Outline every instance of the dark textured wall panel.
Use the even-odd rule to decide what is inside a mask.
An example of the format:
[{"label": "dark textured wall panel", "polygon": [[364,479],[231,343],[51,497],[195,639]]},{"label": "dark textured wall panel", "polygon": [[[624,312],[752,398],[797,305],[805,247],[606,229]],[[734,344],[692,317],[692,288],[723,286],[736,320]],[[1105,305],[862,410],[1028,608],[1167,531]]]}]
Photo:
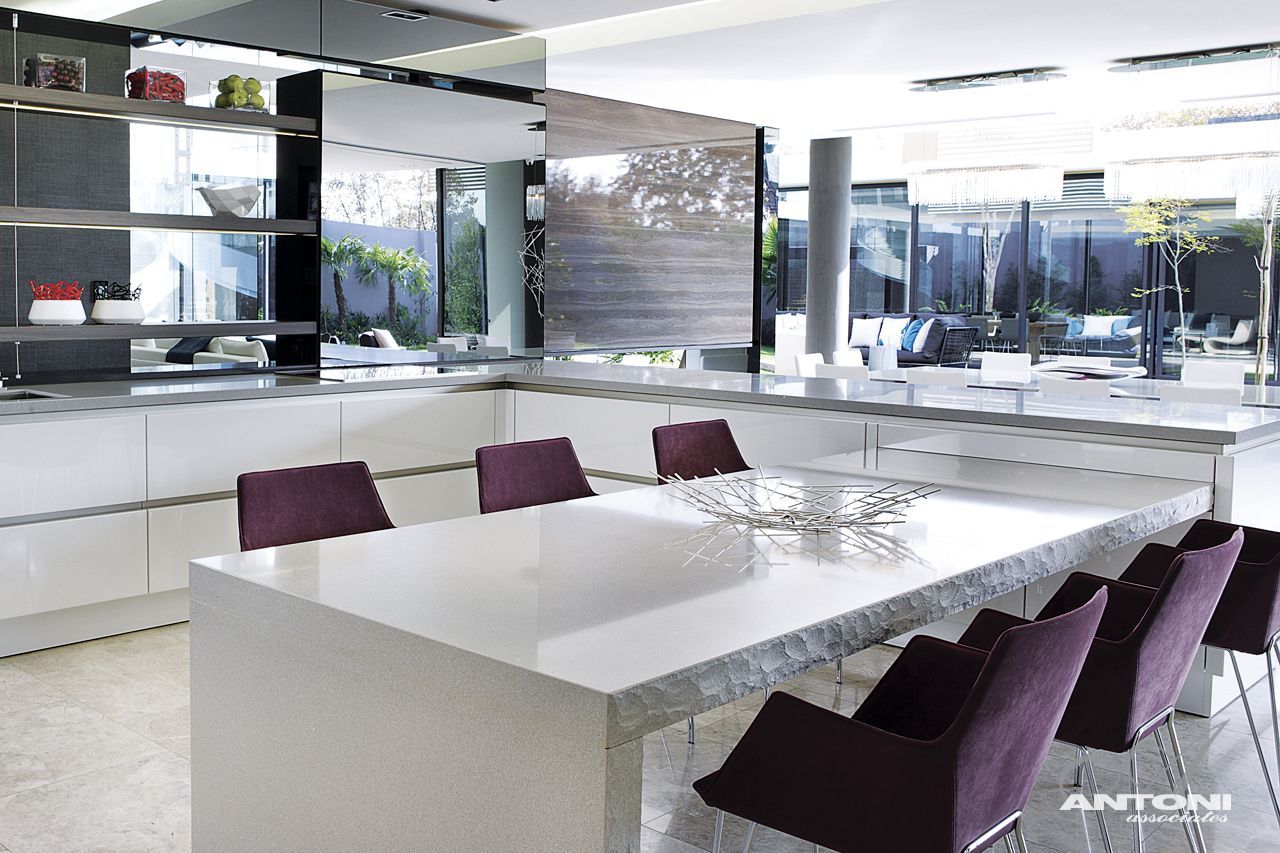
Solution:
[{"label": "dark textured wall panel", "polygon": [[[127,122],[34,112],[16,113],[17,170],[14,189],[14,169],[0,170],[0,194],[6,204],[40,207],[129,210],[130,136]],[[32,298],[29,281],[78,280],[87,290],[82,302],[90,309],[89,282],[95,279],[129,281],[130,271],[130,236],[128,232],[84,229],[6,228],[0,231],[0,325],[25,325]],[[122,95],[130,58],[127,42],[108,43],[20,31],[14,46],[6,46],[2,63],[5,76],[21,86],[25,57],[40,52],[86,57],[86,91],[99,94]],[[129,341],[25,342],[20,348],[23,378],[38,374],[99,371],[129,371]],[[16,115],[6,110],[0,117],[0,162],[12,162]],[[14,345],[0,345],[0,375],[14,377],[17,365]]]},{"label": "dark textured wall panel", "polygon": [[556,158],[547,162],[547,237],[544,310],[547,349],[630,349],[749,343],[752,338],[755,220],[755,129],[748,125],[552,91],[548,93],[548,150]]}]

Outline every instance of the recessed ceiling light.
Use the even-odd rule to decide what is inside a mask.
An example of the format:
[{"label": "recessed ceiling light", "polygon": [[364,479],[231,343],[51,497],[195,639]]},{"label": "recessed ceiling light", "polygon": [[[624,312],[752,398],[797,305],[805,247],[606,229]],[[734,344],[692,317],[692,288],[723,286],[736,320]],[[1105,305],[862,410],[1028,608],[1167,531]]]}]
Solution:
[{"label": "recessed ceiling light", "polygon": [[936,92],[988,87],[1006,84],[1040,82],[1064,78],[1065,74],[1050,68],[1027,69],[970,75],[958,77],[913,81],[912,92]]},{"label": "recessed ceiling light", "polygon": [[383,12],[380,16],[384,17],[407,22],[415,22],[427,20],[430,14],[424,13],[412,12],[396,9]]},{"label": "recessed ceiling light", "polygon": [[1122,64],[1108,68],[1113,72],[1130,72],[1190,67],[1269,58],[1280,56],[1280,44],[1258,44],[1255,45],[1135,58],[1127,60]]}]

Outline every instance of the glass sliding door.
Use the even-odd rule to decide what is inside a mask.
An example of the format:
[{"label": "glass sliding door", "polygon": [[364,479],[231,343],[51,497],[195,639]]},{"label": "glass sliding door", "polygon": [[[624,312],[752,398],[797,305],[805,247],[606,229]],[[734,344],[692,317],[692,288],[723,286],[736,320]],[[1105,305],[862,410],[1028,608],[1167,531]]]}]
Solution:
[{"label": "glass sliding door", "polygon": [[1062,355],[1084,355],[1139,360],[1143,358],[1143,250],[1135,244],[1134,235],[1124,233],[1124,215],[1117,210],[1122,204],[1105,199],[1101,176],[1068,177],[1061,201],[1034,203],[1031,207],[1028,261],[1028,315],[1039,315],[1043,334],[1040,349],[1043,360]]},{"label": "glass sliding door", "polygon": [[1018,349],[1021,345],[1018,332],[1019,243],[1022,238],[1020,205],[982,206],[924,205],[919,208],[919,231],[916,262],[917,278],[912,286],[912,309],[969,315],[986,334],[979,339],[982,346],[1001,350]]},{"label": "glass sliding door", "polygon": [[912,210],[908,203],[906,186],[901,185],[883,187],[854,187],[852,194],[851,226],[850,311],[867,311],[903,312],[909,309],[911,266],[909,262]]}]

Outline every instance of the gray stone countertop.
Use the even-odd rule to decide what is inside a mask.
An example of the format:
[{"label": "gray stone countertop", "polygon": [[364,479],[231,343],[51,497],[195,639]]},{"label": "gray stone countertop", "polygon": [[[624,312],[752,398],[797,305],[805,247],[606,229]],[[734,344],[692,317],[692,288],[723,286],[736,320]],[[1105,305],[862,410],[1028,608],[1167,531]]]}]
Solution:
[{"label": "gray stone countertop", "polygon": [[1017,390],[924,386],[756,374],[588,364],[549,361],[451,367],[408,365],[329,369],[306,375],[277,374],[171,377],[22,387],[60,397],[0,401],[0,416],[68,412],[94,412],[133,407],[295,397],[309,395],[472,385],[476,386],[575,390],[663,396],[693,401],[785,406],[831,412],[1072,432],[1215,445],[1243,444],[1280,437],[1280,410],[1162,402],[1158,400],[1114,398],[1099,399],[1051,398]]}]

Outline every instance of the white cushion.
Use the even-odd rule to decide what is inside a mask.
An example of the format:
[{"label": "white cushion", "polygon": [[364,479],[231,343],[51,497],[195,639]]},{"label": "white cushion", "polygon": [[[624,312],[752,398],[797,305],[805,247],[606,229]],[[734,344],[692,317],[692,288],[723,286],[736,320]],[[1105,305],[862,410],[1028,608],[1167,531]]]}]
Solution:
[{"label": "white cushion", "polygon": [[268,355],[265,346],[259,341],[249,341],[242,338],[221,338],[221,352],[230,355],[250,357],[259,362],[264,363],[268,362]]},{"label": "white cushion", "polygon": [[929,334],[935,321],[934,319],[928,319],[919,330],[913,342],[912,351],[918,353],[923,351]]},{"label": "white cushion", "polygon": [[851,348],[875,346],[878,342],[882,323],[881,318],[856,318],[851,321],[851,334],[849,344]]},{"label": "white cushion", "polygon": [[896,349],[901,349],[903,333],[911,321],[910,318],[883,318],[879,339],[880,344],[890,346]]},{"label": "white cushion", "polygon": [[218,354],[223,353],[222,344],[222,339],[214,336],[210,341],[203,349],[203,352]]},{"label": "white cushion", "polygon": [[380,348],[395,349],[400,348],[394,338],[388,330],[375,328],[371,330]]},{"label": "white cushion", "polygon": [[1086,315],[1084,321],[1082,336],[1087,338],[1091,337],[1102,338],[1110,337],[1116,317],[1101,315]]}]

